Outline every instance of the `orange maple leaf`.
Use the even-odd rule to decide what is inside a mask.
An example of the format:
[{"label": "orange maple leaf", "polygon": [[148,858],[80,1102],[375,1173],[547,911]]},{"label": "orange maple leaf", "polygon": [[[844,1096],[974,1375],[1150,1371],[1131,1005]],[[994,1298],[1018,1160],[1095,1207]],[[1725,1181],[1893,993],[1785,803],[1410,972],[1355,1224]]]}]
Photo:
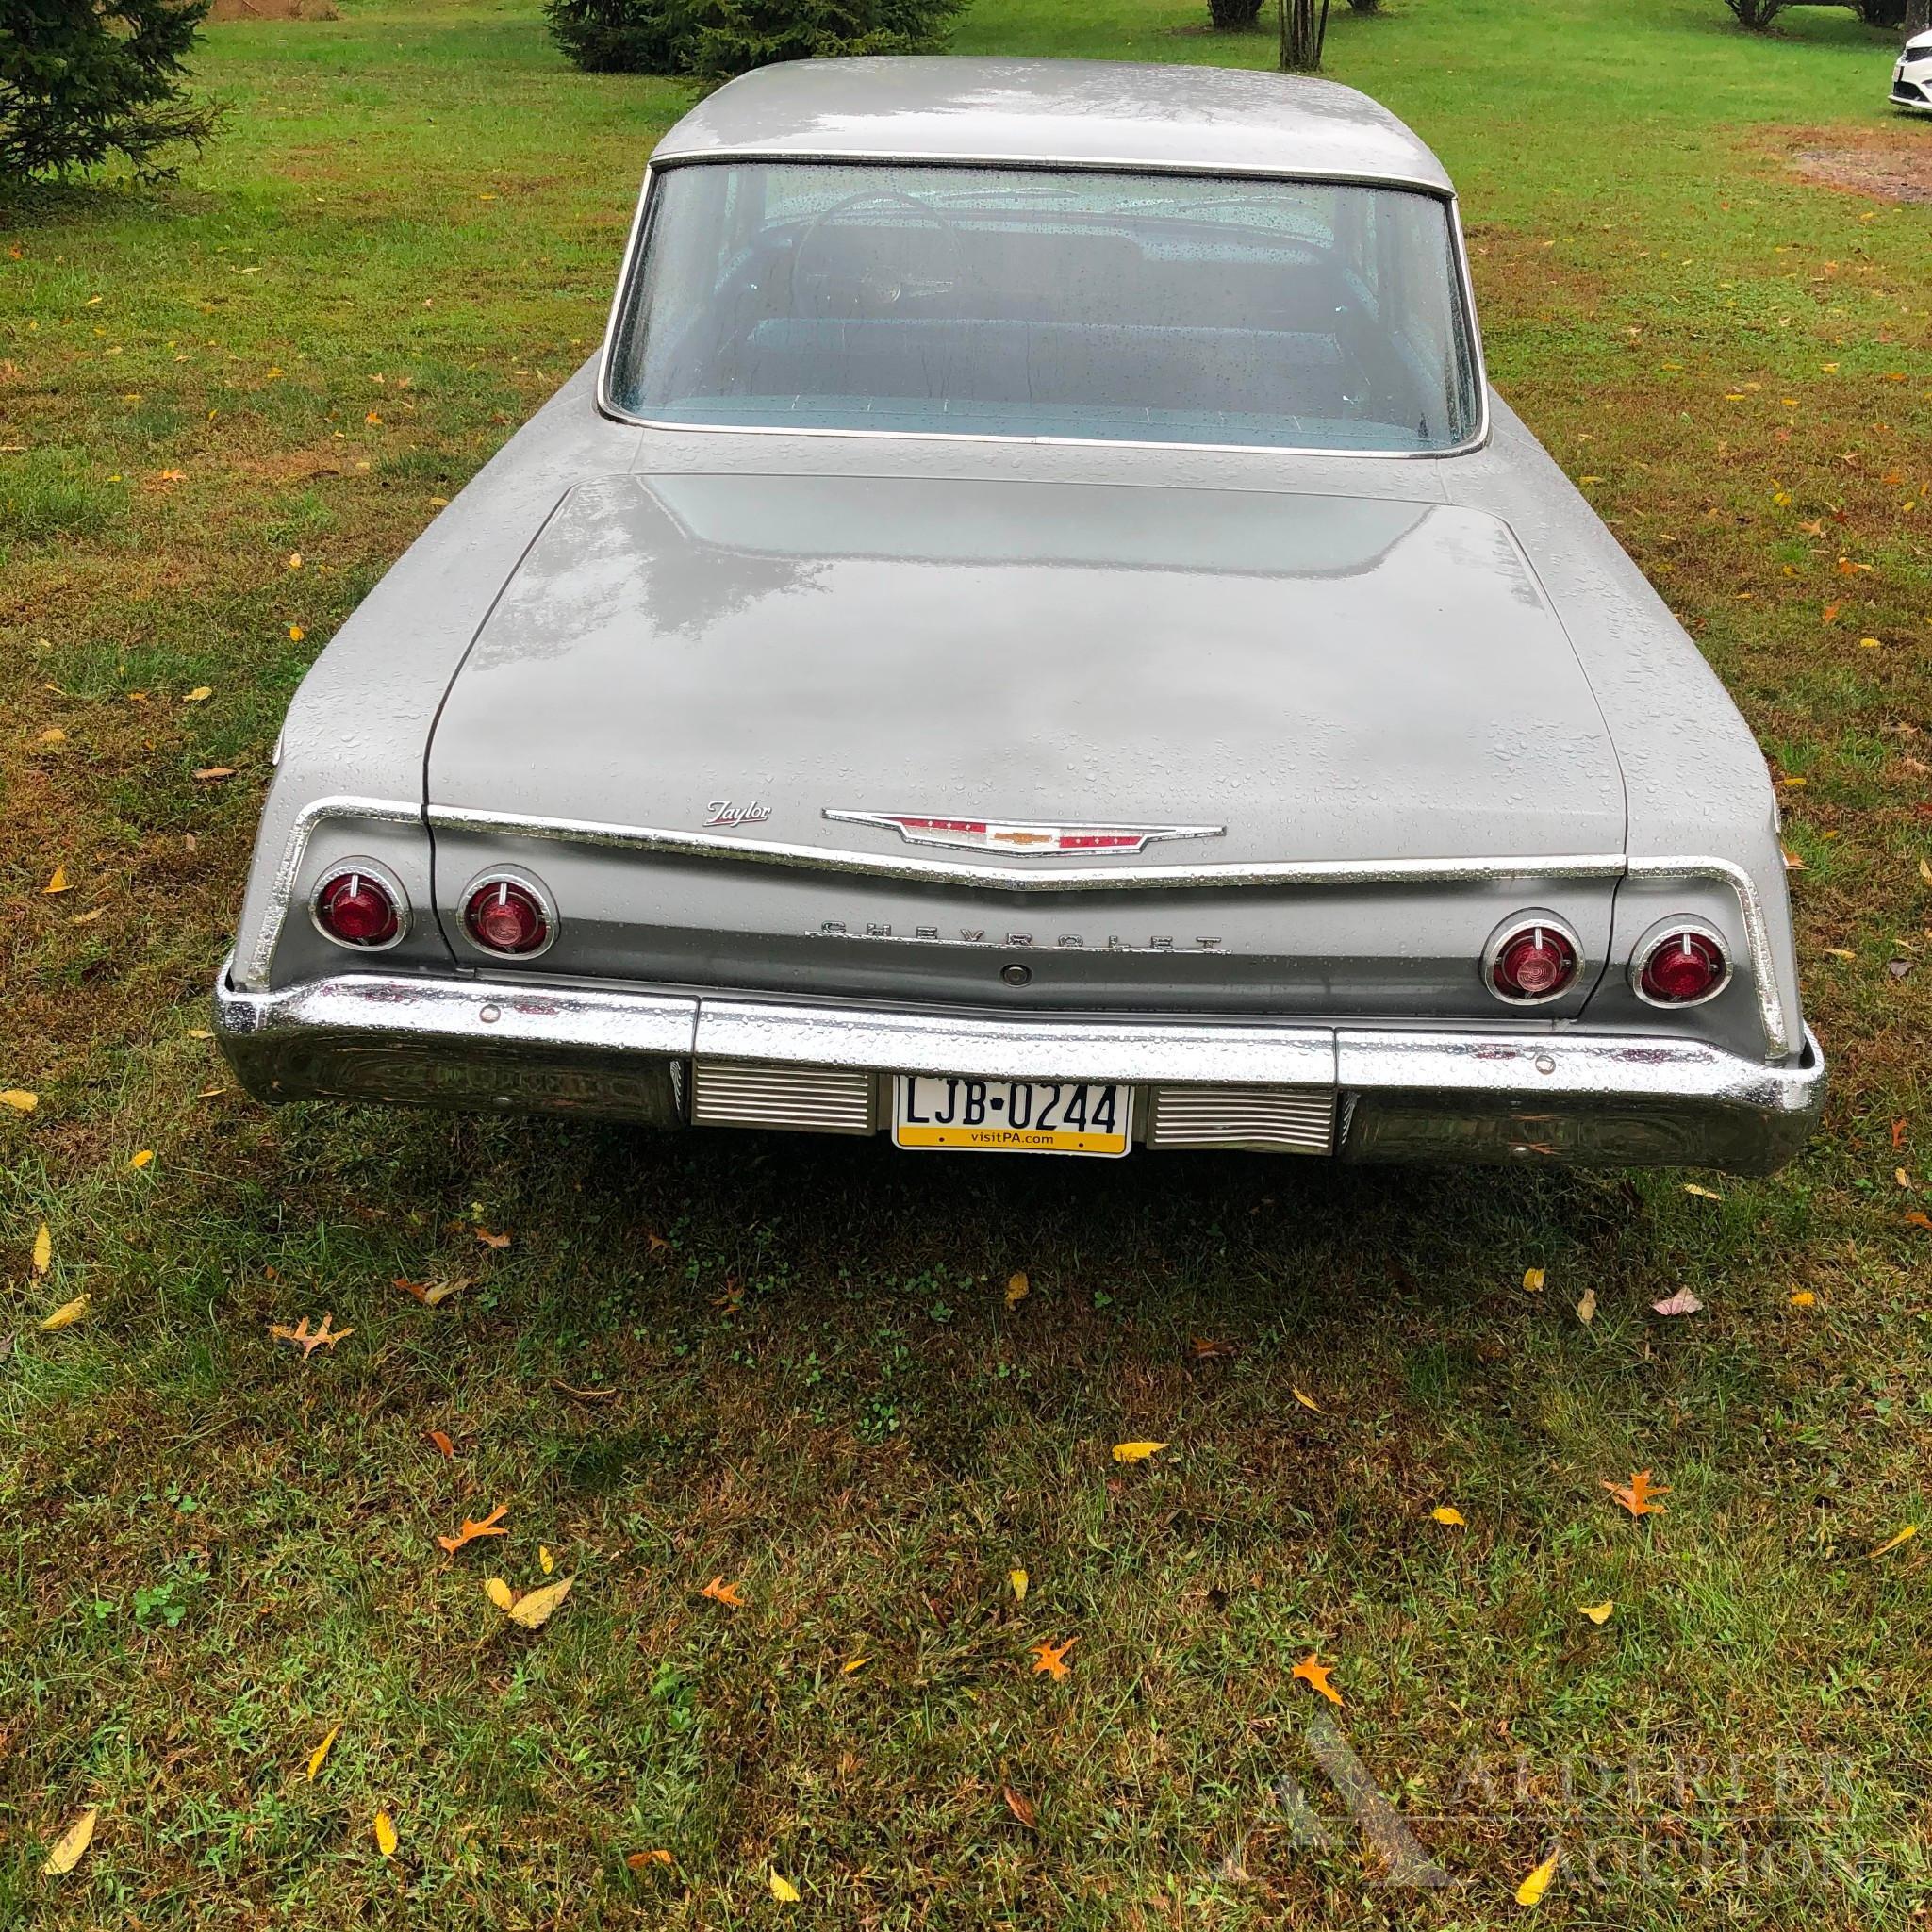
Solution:
[{"label": "orange maple leaf", "polygon": [[1602,1485],[1612,1496],[1615,1501],[1634,1516],[1664,1512],[1663,1506],[1651,1500],[1654,1496],[1671,1493],[1668,1486],[1652,1485],[1648,1469],[1632,1474],[1627,1484],[1621,1486],[1605,1479]]},{"label": "orange maple leaf", "polygon": [[716,1577],[701,1590],[701,1595],[734,1609],[747,1607],[735,1584],[726,1583],[721,1575]]},{"label": "orange maple leaf", "polygon": [[300,1349],[305,1362],[318,1346],[331,1346],[355,1332],[352,1329],[331,1329],[331,1313],[325,1313],[319,1327],[311,1331],[306,1316],[292,1328],[283,1324],[271,1324],[269,1331],[272,1339],[288,1343]]},{"label": "orange maple leaf", "polygon": [[501,1519],[507,1514],[507,1505],[499,1504],[483,1520],[465,1519],[455,1536],[438,1535],[435,1541],[447,1553],[453,1553],[471,1541],[485,1537],[507,1535],[507,1530],[501,1527]]},{"label": "orange maple leaf", "polygon": [[1062,1660],[1078,1641],[1077,1637],[1056,1646],[1050,1640],[1042,1640],[1030,1646],[1034,1657],[1033,1674],[1046,1674],[1055,1679],[1065,1679],[1070,1674],[1069,1667]]},{"label": "orange maple leaf", "polygon": [[1317,1693],[1338,1707],[1345,1701],[1329,1681],[1329,1668],[1318,1662],[1318,1653],[1311,1653],[1307,1658],[1294,1666],[1291,1671],[1291,1678],[1305,1681]]}]

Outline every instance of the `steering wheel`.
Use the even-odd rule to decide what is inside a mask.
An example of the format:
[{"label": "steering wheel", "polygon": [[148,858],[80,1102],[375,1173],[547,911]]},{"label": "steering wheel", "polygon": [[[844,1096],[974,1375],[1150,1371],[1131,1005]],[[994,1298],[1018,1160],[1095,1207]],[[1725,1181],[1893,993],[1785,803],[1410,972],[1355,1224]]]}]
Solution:
[{"label": "steering wheel", "polygon": [[[855,206],[897,204],[932,222],[948,239],[953,258],[953,271],[948,281],[918,284],[920,293],[943,293],[958,288],[966,274],[966,251],[960,229],[945,213],[902,190],[861,190],[824,208],[809,223],[793,250],[791,272],[795,301],[801,313],[809,309],[817,317],[826,317],[832,310],[828,298],[836,279],[831,272],[810,272],[806,267],[809,256],[830,223]],[[851,285],[853,296],[875,295],[881,306],[892,306],[907,294],[906,279],[861,268]],[[847,308],[848,317],[857,306],[856,299]]]}]

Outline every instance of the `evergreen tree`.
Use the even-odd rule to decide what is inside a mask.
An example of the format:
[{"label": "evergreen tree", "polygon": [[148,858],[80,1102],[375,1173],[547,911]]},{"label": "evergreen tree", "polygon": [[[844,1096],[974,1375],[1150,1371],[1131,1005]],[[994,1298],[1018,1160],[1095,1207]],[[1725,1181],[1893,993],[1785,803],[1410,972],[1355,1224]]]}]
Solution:
[{"label": "evergreen tree", "polygon": [[213,110],[190,101],[185,91],[186,62],[209,0],[0,0],[0,185],[52,172],[92,166],[119,152],[144,174],[155,174],[157,153],[179,142],[199,145],[213,131]]}]

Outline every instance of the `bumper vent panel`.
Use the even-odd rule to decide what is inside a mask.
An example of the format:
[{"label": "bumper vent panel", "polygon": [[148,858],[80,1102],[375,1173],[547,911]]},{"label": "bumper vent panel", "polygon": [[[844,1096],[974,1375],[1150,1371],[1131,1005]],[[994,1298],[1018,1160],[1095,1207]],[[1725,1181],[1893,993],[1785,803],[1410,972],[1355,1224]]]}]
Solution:
[{"label": "bumper vent panel", "polygon": [[1334,1150],[1337,1095],[1332,1088],[1279,1086],[1164,1086],[1154,1089],[1147,1143],[1150,1148],[1215,1148],[1326,1155]]},{"label": "bumper vent panel", "polygon": [[693,1066],[691,1116],[692,1124],[855,1134],[870,1134],[877,1127],[876,1081],[871,1071],[702,1058]]}]

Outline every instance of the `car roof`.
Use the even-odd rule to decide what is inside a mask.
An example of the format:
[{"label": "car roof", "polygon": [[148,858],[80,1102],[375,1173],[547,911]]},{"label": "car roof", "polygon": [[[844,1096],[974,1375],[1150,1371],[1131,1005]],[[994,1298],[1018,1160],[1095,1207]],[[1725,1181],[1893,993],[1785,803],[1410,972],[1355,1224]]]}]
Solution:
[{"label": "car roof", "polygon": [[671,128],[654,154],[654,164],[732,157],[821,157],[1134,167],[1393,182],[1451,193],[1449,178],[1430,150],[1394,115],[1357,91],[1328,81],[1266,72],[1102,61],[922,57],[868,57],[784,63],[748,73],[703,100]]}]

